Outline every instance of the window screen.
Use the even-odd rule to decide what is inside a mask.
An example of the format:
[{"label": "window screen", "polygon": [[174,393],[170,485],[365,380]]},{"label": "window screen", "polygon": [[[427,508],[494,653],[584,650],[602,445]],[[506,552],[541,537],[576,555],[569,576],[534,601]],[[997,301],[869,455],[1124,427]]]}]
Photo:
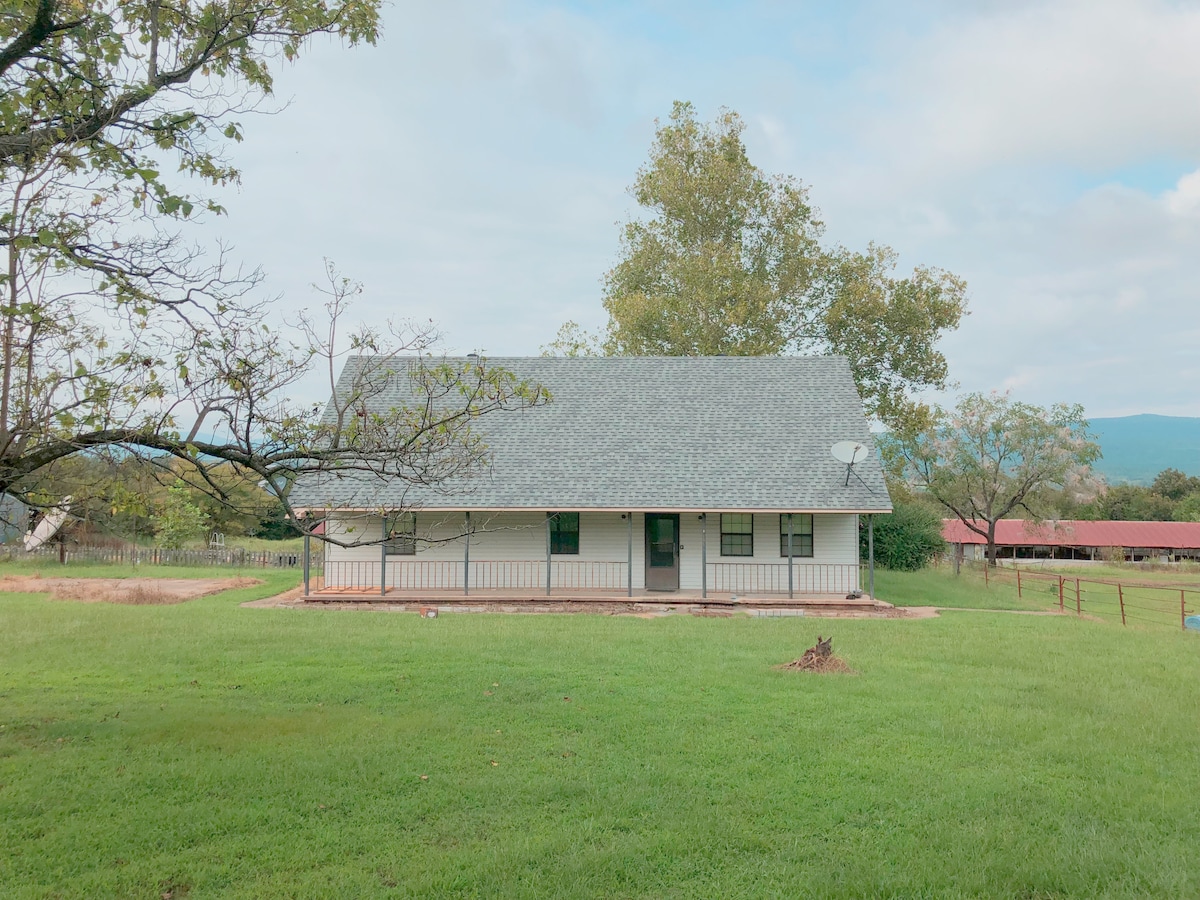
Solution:
[{"label": "window screen", "polygon": [[384,520],[388,523],[388,533],[385,542],[385,555],[415,555],[416,549],[416,530],[415,513],[403,513],[393,519]]},{"label": "window screen", "polygon": [[579,555],[579,512],[559,512],[549,514],[551,554],[570,555]]},{"label": "window screen", "polygon": [[[813,528],[813,514],[797,513],[792,515],[792,557],[814,557]],[[780,514],[780,555],[786,558],[788,554],[788,514]]]},{"label": "window screen", "polygon": [[721,535],[721,556],[753,556],[753,514],[728,514],[722,513],[720,517]]}]

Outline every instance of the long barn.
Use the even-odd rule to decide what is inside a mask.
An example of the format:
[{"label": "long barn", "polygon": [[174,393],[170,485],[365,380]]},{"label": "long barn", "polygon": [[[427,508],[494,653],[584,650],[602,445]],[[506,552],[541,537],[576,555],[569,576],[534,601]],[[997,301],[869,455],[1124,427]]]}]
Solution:
[{"label": "long barn", "polygon": [[[1021,520],[1002,520],[996,523],[997,559],[1021,562],[1041,560],[1096,561],[1110,560],[1118,556],[1126,561],[1180,562],[1200,559],[1200,523],[1178,522],[1056,520],[1038,523]],[[943,524],[943,537],[949,544],[962,548],[963,558],[982,560],[986,552],[986,539],[958,519],[946,519]],[[986,523],[976,522],[976,526],[986,530]]]}]

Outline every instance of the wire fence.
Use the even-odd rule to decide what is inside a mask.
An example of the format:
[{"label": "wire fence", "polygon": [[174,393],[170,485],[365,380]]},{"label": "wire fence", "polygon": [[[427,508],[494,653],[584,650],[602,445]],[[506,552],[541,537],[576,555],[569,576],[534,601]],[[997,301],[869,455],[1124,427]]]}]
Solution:
[{"label": "wire fence", "polygon": [[[19,545],[0,546],[0,562],[35,561],[64,564],[79,563],[226,567],[243,568],[303,568],[303,555],[301,550],[249,550],[237,548],[221,549],[185,549],[77,546],[67,543],[43,546],[27,552]],[[323,556],[319,547],[314,545],[310,563],[310,571],[323,572]]]},{"label": "wire fence", "polygon": [[1195,615],[1200,607],[1200,590],[1193,585],[1167,582],[1157,584],[1137,581],[1093,579],[1047,572],[1023,570],[1017,567],[991,567],[981,565],[982,575],[987,587],[1004,585],[1015,588],[1018,598],[1041,598],[1060,611],[1125,625],[1164,626],[1187,630],[1189,617]]}]

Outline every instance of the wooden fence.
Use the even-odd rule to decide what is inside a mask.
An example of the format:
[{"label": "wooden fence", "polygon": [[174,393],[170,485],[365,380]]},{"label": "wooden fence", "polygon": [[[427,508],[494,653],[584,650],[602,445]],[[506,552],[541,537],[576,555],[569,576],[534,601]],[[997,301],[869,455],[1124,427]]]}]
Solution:
[{"label": "wooden fence", "polygon": [[1017,567],[987,567],[982,567],[986,587],[1005,585],[1016,589],[1018,598],[1039,597],[1062,612],[1072,612],[1128,626],[1132,624],[1167,626],[1187,629],[1186,620],[1200,609],[1200,589],[1188,584],[1096,579],[1021,569]]},{"label": "wooden fence", "polygon": [[[0,547],[0,561],[43,561],[47,563],[100,563],[141,565],[218,566],[245,568],[302,568],[303,555],[301,550],[248,550],[235,548],[218,550],[201,549],[123,548],[76,546],[68,544],[57,544],[26,552],[20,545]],[[310,569],[318,573],[322,571],[323,559],[319,546],[313,546]]]}]

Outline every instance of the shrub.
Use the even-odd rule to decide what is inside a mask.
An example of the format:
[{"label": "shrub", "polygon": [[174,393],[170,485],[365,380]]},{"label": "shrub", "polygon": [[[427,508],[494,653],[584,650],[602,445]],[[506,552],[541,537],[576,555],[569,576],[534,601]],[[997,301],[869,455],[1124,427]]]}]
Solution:
[{"label": "shrub", "polygon": [[199,507],[191,502],[186,485],[178,479],[173,486],[167,489],[165,498],[158,513],[156,533],[160,546],[170,549],[181,549],[189,540],[199,537],[207,526],[207,517]]},{"label": "shrub", "polygon": [[[876,562],[885,568],[909,571],[914,571],[925,567],[937,556],[945,551],[946,543],[942,536],[942,520],[937,513],[923,505],[907,502],[896,502],[893,513],[874,517],[874,544]],[[860,532],[861,558],[868,559],[868,531],[864,521]]]}]

